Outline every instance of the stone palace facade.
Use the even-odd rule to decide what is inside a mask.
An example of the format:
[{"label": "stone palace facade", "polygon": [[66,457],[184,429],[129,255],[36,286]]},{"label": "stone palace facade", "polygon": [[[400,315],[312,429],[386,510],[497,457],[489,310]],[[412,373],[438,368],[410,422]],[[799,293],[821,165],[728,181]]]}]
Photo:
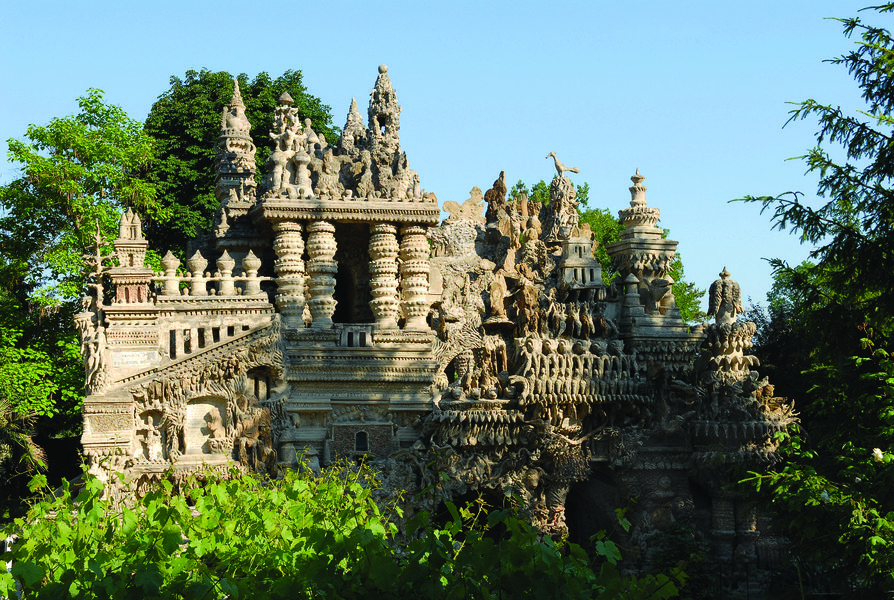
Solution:
[{"label": "stone palace facade", "polygon": [[712,323],[691,327],[679,318],[668,273],[678,242],[662,239],[658,209],[646,203],[642,174],[633,175],[630,204],[618,212],[624,229],[621,240],[606,247],[619,276],[605,284],[588,227],[579,227],[575,189],[558,159],[547,206],[509,198],[503,173],[484,195],[476,186],[466,202],[445,201],[446,221],[434,194],[424,192],[399,143],[400,107],[385,66],[381,66],[365,122],[354,101],[337,146],[329,146],[283,95],[276,110],[272,150],[263,178],[256,178],[255,146],[238,87],[223,111],[217,153],[217,210],[212,244],[182,263],[169,252],[159,273],[143,266],[147,246],[137,214],[123,215],[113,265],[96,250],[93,292],[76,318],[82,341],[87,377],[83,447],[97,475],[124,472],[133,485],[208,465],[220,467],[235,463],[272,474],[305,461],[314,468],[341,459],[380,459],[391,484],[416,493],[435,481],[430,464],[440,473],[439,495],[457,498],[477,492],[515,496],[525,514],[547,534],[583,540],[598,529],[613,529],[614,510],[638,499],[627,514],[634,525],[624,542],[644,561],[656,536],[678,521],[701,532],[719,560],[760,570],[776,559],[779,543],[750,504],[725,489],[730,463],[757,469],[778,459],[772,435],[797,420],[791,406],[751,369],[756,360],[747,354],[756,325],[736,320],[742,311],[739,288],[725,270],[709,291]]}]

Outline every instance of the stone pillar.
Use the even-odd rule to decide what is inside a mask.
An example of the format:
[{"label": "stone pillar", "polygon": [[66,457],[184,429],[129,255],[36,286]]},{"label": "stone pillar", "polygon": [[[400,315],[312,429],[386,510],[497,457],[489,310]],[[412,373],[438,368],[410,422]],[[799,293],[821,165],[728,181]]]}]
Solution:
[{"label": "stone pillar", "polygon": [[261,293],[260,280],[258,277],[258,271],[262,263],[254,254],[251,249],[243,260],[242,258],[242,270],[246,278],[243,295],[255,295]]},{"label": "stone pillar", "polygon": [[231,258],[226,250],[225,250],[220,258],[215,262],[218,269],[219,282],[218,283],[218,295],[223,296],[231,296],[235,295],[234,281],[232,275],[235,264],[235,260]]},{"label": "stone pillar", "polygon": [[304,328],[302,316],[305,303],[304,287],[305,283],[304,243],[301,224],[293,222],[275,222],[273,226],[275,237],[273,244],[277,257],[274,266],[277,277],[277,286],[276,303],[282,315],[282,323],[289,328]]},{"label": "stone pillar", "polygon": [[735,504],[733,498],[726,494],[721,494],[712,498],[712,527],[711,534],[714,539],[717,558],[722,561],[731,561],[733,557],[733,549],[735,538]]},{"label": "stone pillar", "polygon": [[400,257],[402,262],[400,267],[402,296],[401,309],[406,320],[404,329],[420,330],[429,329],[427,322],[428,306],[426,297],[429,287],[429,274],[430,270],[429,255],[429,247],[425,228],[418,226],[406,226],[401,229],[402,240],[400,247]]},{"label": "stone pillar", "polygon": [[182,358],[185,354],[185,349],[184,330],[179,324],[175,330],[175,358]]},{"label": "stone pillar", "polygon": [[204,270],[207,266],[208,262],[201,254],[198,249],[193,256],[187,261],[187,265],[192,274],[192,278],[190,286],[190,295],[195,296],[204,296],[208,294],[206,289],[207,281],[204,277]]},{"label": "stone pillar", "polygon": [[334,234],[335,228],[332,224],[325,221],[315,221],[308,225],[308,241],[307,245],[308,257],[309,292],[311,297],[308,303],[312,319],[311,327],[325,329],[331,328],[333,324],[332,317],[335,311],[336,301],[333,296],[335,287],[335,275],[337,271],[337,263],[334,258],[337,249]]},{"label": "stone pillar", "polygon": [[181,265],[180,260],[175,257],[169,250],[161,261],[162,266],[164,270],[163,288],[162,295],[180,295],[179,282],[179,278],[177,275],[177,268]]},{"label": "stone pillar", "polygon": [[370,306],[379,329],[394,329],[398,327],[397,320],[400,309],[400,303],[398,297],[398,266],[397,259],[400,249],[397,240],[397,228],[394,224],[378,223],[372,225],[369,246],[370,261],[369,266],[371,297]]}]

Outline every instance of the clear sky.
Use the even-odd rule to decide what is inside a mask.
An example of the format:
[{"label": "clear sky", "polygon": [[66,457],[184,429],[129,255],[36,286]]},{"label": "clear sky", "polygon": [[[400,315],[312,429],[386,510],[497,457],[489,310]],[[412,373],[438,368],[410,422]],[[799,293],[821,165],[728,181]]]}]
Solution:
[{"label": "clear sky", "polygon": [[[77,112],[76,99],[89,87],[100,88],[135,119],[144,120],[154,100],[168,88],[170,76],[201,68],[277,76],[289,69],[303,70],[306,86],[332,108],[336,125],[343,125],[353,96],[364,114],[379,64],[386,63],[401,106],[401,143],[426,190],[444,200],[464,201],[473,185],[486,191],[503,169],[509,182],[547,180],[555,173],[545,154],[555,150],[561,161],[582,171],[571,180],[591,184],[590,205],[618,210],[629,204],[629,178],[638,167],[646,178],[648,204],[661,208],[662,224],[678,242],[688,280],[706,289],[725,265],[751,298],[763,301],[772,279],[764,257],[779,257],[798,264],[809,251],[788,233],[775,231],[756,205],[728,204],[729,199],[799,190],[813,200],[817,182],[800,161],[787,161],[813,145],[814,122],[798,122],[783,129],[791,102],[812,98],[851,110],[862,108],[856,86],[844,69],[822,62],[852,48],[839,23],[824,18],[852,16],[867,2],[819,0],[753,0],[749,2],[628,1],[550,2],[421,2],[353,1],[308,2],[146,1],[8,2],[0,26],[0,50],[4,79],[0,100],[0,141],[23,135],[27,126]],[[866,11],[863,19],[892,28],[894,17]],[[1,163],[0,184],[18,176],[17,165]]]}]

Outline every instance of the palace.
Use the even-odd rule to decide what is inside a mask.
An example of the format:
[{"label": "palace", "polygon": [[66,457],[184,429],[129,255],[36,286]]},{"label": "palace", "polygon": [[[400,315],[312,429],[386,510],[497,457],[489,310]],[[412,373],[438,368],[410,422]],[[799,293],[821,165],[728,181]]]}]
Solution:
[{"label": "palace", "polygon": [[647,204],[642,174],[633,175],[630,204],[618,212],[624,228],[621,240],[606,247],[618,276],[605,283],[589,227],[579,227],[575,188],[557,157],[548,206],[508,198],[503,173],[484,195],[477,186],[465,202],[445,201],[446,221],[434,194],[424,192],[399,142],[400,106],[384,64],[371,94],[366,123],[354,101],[337,146],[331,146],[299,115],[287,93],[280,97],[271,136],[275,143],[259,185],[253,139],[238,86],[223,112],[217,151],[217,211],[211,243],[183,263],[168,252],[161,273],[143,266],[147,247],[138,215],[128,211],[122,218],[113,267],[97,251],[93,289],[76,321],[82,340],[87,378],[83,446],[95,472],[116,487],[112,472],[122,472],[133,486],[175,473],[234,464],[271,473],[307,462],[313,469],[340,459],[380,460],[388,484],[412,496],[433,482],[432,464],[444,480],[437,493],[454,499],[478,492],[517,496],[529,518],[547,534],[584,541],[598,529],[613,529],[614,511],[636,498],[625,545],[645,562],[656,539],[676,521],[700,531],[730,568],[765,569],[777,559],[779,543],[750,504],[725,489],[728,465],[739,462],[755,469],[778,459],[773,434],[797,421],[792,407],[752,370],[756,359],[746,354],[756,325],[736,320],[742,311],[739,288],[725,268],[711,288],[709,312],[716,322],[690,327],[675,306],[669,269],[678,243],[662,238],[658,209]]}]

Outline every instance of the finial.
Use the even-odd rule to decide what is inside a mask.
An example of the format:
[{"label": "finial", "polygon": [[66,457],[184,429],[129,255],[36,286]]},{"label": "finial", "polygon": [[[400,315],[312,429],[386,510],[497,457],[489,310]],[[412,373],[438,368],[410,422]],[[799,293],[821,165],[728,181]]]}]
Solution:
[{"label": "finial", "polygon": [[242,98],[239,84],[238,79],[234,79],[234,92],[232,97],[230,101],[230,106],[233,107],[239,106],[245,108]]},{"label": "finial", "polygon": [[631,201],[630,205],[633,207],[642,206],[646,205],[645,195],[646,187],[641,185],[645,178],[645,177],[641,175],[639,170],[637,167],[635,175],[630,178],[634,185],[628,188],[631,194]]},{"label": "finial", "polygon": [[388,70],[388,66],[384,64],[380,64],[378,68],[378,72],[381,74],[385,74]]},{"label": "finial", "polygon": [[729,278],[731,274],[727,269],[725,265],[722,271],[719,275],[721,279],[725,280]]},{"label": "finial", "polygon": [[287,91],[285,91],[279,96],[278,103],[281,105],[286,105],[288,106],[294,103],[293,99]]}]

